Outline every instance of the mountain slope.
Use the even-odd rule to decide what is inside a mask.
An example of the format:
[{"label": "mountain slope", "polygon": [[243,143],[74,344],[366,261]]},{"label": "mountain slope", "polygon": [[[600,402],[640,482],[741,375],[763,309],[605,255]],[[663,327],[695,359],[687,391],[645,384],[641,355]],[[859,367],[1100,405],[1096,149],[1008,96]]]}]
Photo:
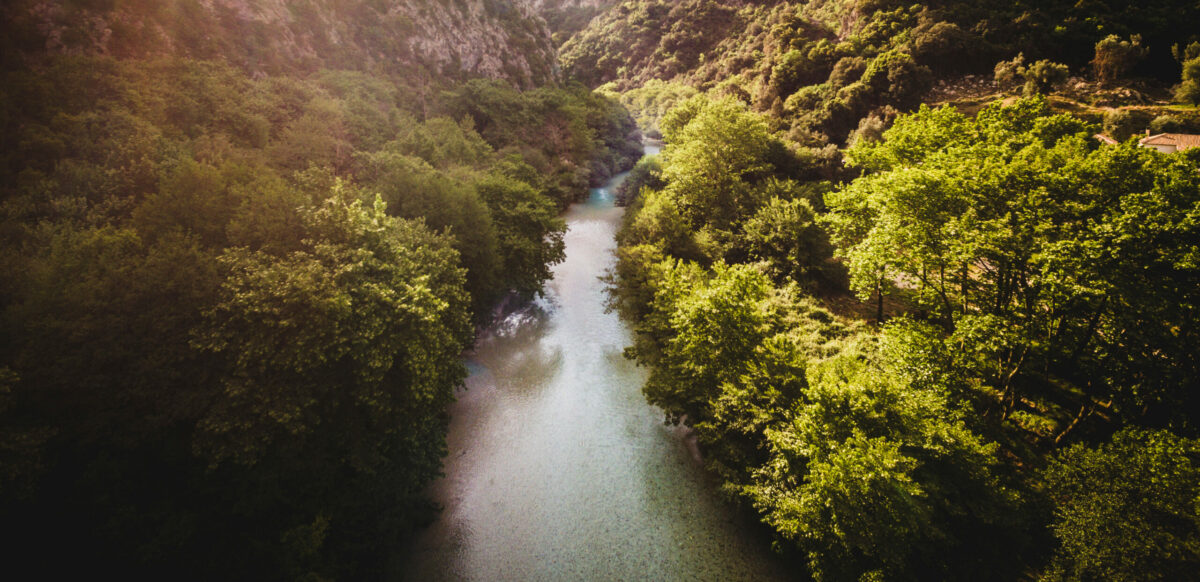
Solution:
[{"label": "mountain slope", "polygon": [[[614,90],[627,94],[654,81],[669,81],[703,90],[718,89],[771,114],[779,129],[788,129],[792,140],[811,145],[844,142],[862,119],[873,114],[885,120],[920,103],[935,84],[957,80],[968,74],[991,76],[996,63],[1022,53],[1029,63],[1043,58],[1066,64],[1075,75],[1089,75],[1095,44],[1112,33],[1122,38],[1139,35],[1149,54],[1127,74],[1160,85],[1177,81],[1180,67],[1171,55],[1173,45],[1197,39],[1186,23],[1200,17],[1200,9],[1193,3],[1162,0],[1134,7],[1104,2],[966,2],[947,0],[911,4],[886,0],[815,0],[803,3],[726,0],[628,0],[604,13],[561,47],[560,58],[565,74],[593,87],[612,82]],[[643,95],[627,99],[628,104],[647,97]]]},{"label": "mountain slope", "polygon": [[61,53],[105,54],[120,57],[180,56],[193,58],[227,60],[255,75],[332,68],[406,72],[422,69],[447,77],[480,76],[506,79],[520,86],[531,87],[555,79],[554,58],[549,31],[531,4],[501,0],[461,0],[450,2],[431,0],[300,0],[214,0],[209,2],[118,0],[69,1],[65,0],[18,0],[4,5],[6,54],[30,60]]}]

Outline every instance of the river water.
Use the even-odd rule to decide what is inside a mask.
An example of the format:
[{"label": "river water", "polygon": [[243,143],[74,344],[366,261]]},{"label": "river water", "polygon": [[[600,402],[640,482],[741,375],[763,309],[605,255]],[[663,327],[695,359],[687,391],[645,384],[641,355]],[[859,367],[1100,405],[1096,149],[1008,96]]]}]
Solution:
[{"label": "river water", "polygon": [[434,484],[433,496],[444,508],[437,521],[422,533],[409,552],[407,580],[784,580],[781,563],[769,551],[763,534],[719,499],[684,429],[664,425],[662,413],[646,403],[640,391],[645,373],[621,355],[630,340],[629,331],[615,313],[605,311],[605,287],[599,278],[614,264],[615,235],[623,210],[613,205],[613,191],[625,176],[621,174],[567,211],[566,260],[557,266],[542,299],[496,324],[480,338],[468,362],[471,375],[453,407],[444,477]]}]

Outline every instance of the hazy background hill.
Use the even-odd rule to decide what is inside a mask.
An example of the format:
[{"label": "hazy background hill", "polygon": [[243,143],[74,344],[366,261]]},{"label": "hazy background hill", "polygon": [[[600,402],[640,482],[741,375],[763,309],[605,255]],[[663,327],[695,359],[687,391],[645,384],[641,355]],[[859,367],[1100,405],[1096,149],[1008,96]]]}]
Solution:
[{"label": "hazy background hill", "polygon": [[119,58],[169,56],[225,60],[255,75],[325,68],[402,71],[427,70],[435,74],[453,77],[469,75],[507,79],[526,88],[555,79],[554,53],[548,28],[535,11],[542,5],[502,0],[403,0],[395,3],[375,0],[214,0],[209,2],[125,0],[19,0],[5,3],[6,53],[33,60],[62,53],[111,55]]}]

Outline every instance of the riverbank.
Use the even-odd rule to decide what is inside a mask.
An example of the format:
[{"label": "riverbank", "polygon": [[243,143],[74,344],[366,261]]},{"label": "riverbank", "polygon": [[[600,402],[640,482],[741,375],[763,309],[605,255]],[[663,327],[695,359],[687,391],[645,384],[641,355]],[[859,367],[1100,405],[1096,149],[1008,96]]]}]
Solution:
[{"label": "riverbank", "polygon": [[472,375],[452,408],[444,478],[434,484],[432,495],[444,510],[409,548],[407,580],[604,580],[613,579],[782,580],[787,576],[755,522],[726,504],[716,492],[683,428],[663,425],[661,411],[648,405],[640,391],[645,373],[621,355],[631,334],[616,314],[606,310],[607,291],[599,278],[614,264],[615,234],[624,210],[613,205],[613,192],[625,175],[620,175],[567,210],[566,260],[557,266],[542,298],[505,316],[482,335],[468,361]]}]

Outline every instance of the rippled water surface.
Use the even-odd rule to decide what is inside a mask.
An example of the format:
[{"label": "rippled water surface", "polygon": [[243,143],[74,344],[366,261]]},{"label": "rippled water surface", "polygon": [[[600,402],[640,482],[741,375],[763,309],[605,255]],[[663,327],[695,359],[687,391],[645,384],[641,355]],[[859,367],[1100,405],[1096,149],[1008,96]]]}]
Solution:
[{"label": "rippled water surface", "polygon": [[661,412],[645,403],[640,389],[645,373],[621,356],[630,334],[615,313],[605,312],[605,290],[599,278],[613,264],[614,236],[623,209],[614,207],[612,190],[625,176],[618,176],[607,186],[593,191],[588,203],[574,205],[567,213],[566,260],[556,267],[543,299],[508,317],[481,338],[469,362],[471,376],[453,408],[444,479],[435,484],[434,496],[445,508],[437,522],[424,531],[407,556],[409,580],[782,580],[780,565],[766,548],[766,541],[717,497],[683,430],[663,425]]}]

